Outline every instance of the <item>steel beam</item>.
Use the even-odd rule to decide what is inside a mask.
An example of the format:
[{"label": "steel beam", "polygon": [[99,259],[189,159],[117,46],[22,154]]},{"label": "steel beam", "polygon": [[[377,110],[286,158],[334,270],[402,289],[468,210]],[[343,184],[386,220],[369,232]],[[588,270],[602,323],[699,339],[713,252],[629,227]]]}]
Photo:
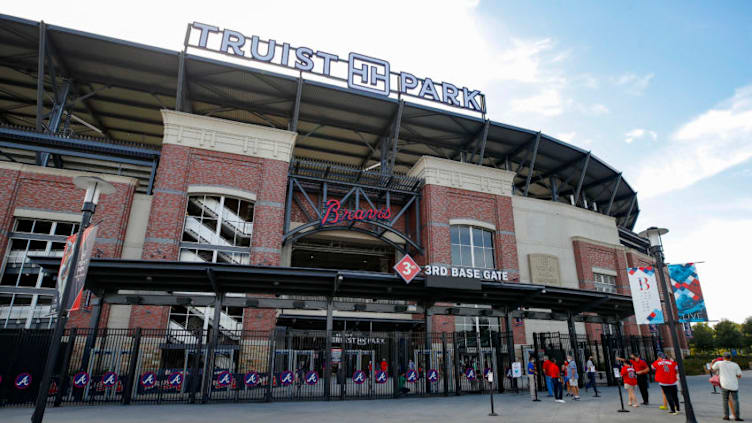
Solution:
[{"label": "steel beam", "polygon": [[578,205],[583,183],[587,170],[591,156],[591,152],[588,152],[584,162],[583,167],[579,179],[575,194],[575,205]]},{"label": "steel beam", "polygon": [[289,130],[293,132],[297,132],[298,121],[299,117],[300,107],[302,95],[303,82],[302,73],[301,73],[298,79],[296,94],[293,107],[291,121],[290,120]]},{"label": "steel beam", "polygon": [[537,154],[538,149],[540,141],[540,130],[535,139],[535,143],[531,155],[529,170],[526,178],[526,182],[524,190],[524,196],[527,197],[532,176],[533,176]]},{"label": "steel beam", "polygon": [[38,64],[37,69],[37,83],[36,122],[36,127],[37,131],[43,131],[44,100],[44,96],[45,92],[44,88],[46,49],[46,25],[44,21],[40,21],[39,28]]},{"label": "steel beam", "polygon": [[620,172],[616,181],[613,189],[610,198],[606,212],[607,215],[610,215],[616,194],[619,188],[622,178],[622,173]]},{"label": "steel beam", "polygon": [[392,173],[393,171],[397,153],[397,146],[399,138],[402,115],[404,107],[404,101],[400,99],[395,119],[393,133],[392,133],[391,156],[389,162],[389,167],[388,172]]},{"label": "steel beam", "polygon": [[490,124],[490,120],[486,120],[483,127],[481,136],[480,141],[480,147],[479,156],[477,164],[482,165],[484,157],[487,140],[488,132]]}]

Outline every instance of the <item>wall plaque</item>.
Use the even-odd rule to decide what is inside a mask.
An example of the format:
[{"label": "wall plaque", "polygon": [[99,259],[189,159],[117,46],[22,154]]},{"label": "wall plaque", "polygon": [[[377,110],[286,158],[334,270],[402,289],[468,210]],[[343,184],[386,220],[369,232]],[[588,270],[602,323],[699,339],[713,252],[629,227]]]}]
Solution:
[{"label": "wall plaque", "polygon": [[529,254],[528,257],[529,262],[531,283],[536,284],[559,286],[561,285],[560,271],[558,257],[552,255],[540,254]]}]

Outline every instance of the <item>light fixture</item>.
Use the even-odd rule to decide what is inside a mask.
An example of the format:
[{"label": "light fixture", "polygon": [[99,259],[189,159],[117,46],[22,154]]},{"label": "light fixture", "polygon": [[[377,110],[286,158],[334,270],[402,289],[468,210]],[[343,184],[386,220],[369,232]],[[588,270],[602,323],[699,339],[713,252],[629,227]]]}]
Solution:
[{"label": "light fixture", "polygon": [[639,233],[639,237],[647,238],[650,242],[651,247],[662,247],[661,236],[667,234],[669,229],[663,228],[659,228],[654,226],[649,228]]},{"label": "light fixture", "polygon": [[96,206],[99,200],[100,194],[111,194],[115,192],[115,187],[111,184],[100,177],[92,176],[77,176],[73,178],[74,185],[79,188],[86,190],[83,204],[90,203]]}]

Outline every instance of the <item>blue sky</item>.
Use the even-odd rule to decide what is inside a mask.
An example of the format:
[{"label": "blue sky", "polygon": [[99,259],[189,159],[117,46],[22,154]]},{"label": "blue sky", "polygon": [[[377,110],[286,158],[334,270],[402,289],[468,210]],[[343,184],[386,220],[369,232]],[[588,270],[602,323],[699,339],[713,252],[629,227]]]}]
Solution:
[{"label": "blue sky", "polygon": [[589,150],[624,173],[626,180],[638,191],[641,210],[636,230],[654,225],[668,227],[671,231],[664,239],[667,258],[670,262],[705,261],[698,266],[711,319],[728,318],[739,321],[751,314],[752,280],[746,268],[752,231],[752,2],[644,1],[516,1],[494,2],[477,1],[285,2],[147,2],[107,3],[83,1],[72,4],[45,1],[4,4],[4,13],[177,50],[181,48],[186,22],[200,21],[298,45],[307,45],[344,56],[351,50],[389,60],[392,68],[481,89],[486,92],[490,119],[542,131]]}]

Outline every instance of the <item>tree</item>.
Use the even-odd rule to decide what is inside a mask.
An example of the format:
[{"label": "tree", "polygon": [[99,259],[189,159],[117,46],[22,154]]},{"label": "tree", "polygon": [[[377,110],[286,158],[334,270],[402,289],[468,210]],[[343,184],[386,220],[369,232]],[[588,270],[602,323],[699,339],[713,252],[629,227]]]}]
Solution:
[{"label": "tree", "polygon": [[744,341],[743,336],[738,324],[724,319],[715,325],[715,337],[717,347],[732,349],[730,348],[738,348],[742,346]]},{"label": "tree", "polygon": [[714,340],[715,333],[712,327],[705,323],[700,323],[692,327],[692,338],[690,344],[700,352],[706,352],[714,349],[715,345],[715,338]]},{"label": "tree", "polygon": [[744,338],[743,341],[745,348],[752,348],[752,316],[746,318],[744,322],[741,326],[741,330]]}]

